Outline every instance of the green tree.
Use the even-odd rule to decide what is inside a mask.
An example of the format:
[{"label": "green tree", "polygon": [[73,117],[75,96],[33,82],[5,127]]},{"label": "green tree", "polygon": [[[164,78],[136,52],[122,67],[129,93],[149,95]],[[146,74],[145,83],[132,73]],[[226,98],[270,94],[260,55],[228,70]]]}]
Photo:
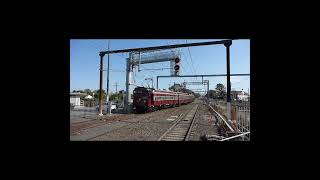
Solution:
[{"label": "green tree", "polygon": [[83,90],[79,90],[76,92],[83,93],[85,92]]},{"label": "green tree", "polygon": [[200,97],[200,94],[198,93],[196,93],[194,94],[196,98]]},{"label": "green tree", "polygon": [[121,102],[123,99],[123,94],[121,93],[115,93],[117,94],[112,94],[110,97],[110,101],[112,101]]},{"label": "green tree", "polygon": [[215,90],[208,90],[210,91],[205,95],[207,98],[209,92],[209,96],[209,97],[215,99],[217,98],[217,94]]},{"label": "green tree", "polygon": [[225,91],[225,88],[223,84],[220,83],[216,85],[216,91],[220,92]]},{"label": "green tree", "polygon": [[90,89],[86,89],[85,88],[84,93],[89,94],[91,93],[91,90]]},{"label": "green tree", "polygon": [[184,89],[182,85],[178,84],[174,84],[173,86],[169,87],[170,92],[171,91],[178,92],[182,92],[182,89]]},{"label": "green tree", "polygon": [[184,88],[185,87],[180,84],[176,84],[170,87],[169,88],[170,91],[179,92],[185,93],[192,94],[196,97],[198,97],[201,95],[199,94],[197,95],[196,93],[188,89]]},{"label": "green tree", "polygon": [[223,84],[220,83],[216,85],[216,90],[217,98],[218,98],[222,99],[226,97],[226,90]]},{"label": "green tree", "polygon": [[[94,93],[94,98],[99,99],[100,91],[101,90],[97,90],[93,91]],[[105,100],[106,100],[106,94],[105,90],[102,89],[102,99]]]}]

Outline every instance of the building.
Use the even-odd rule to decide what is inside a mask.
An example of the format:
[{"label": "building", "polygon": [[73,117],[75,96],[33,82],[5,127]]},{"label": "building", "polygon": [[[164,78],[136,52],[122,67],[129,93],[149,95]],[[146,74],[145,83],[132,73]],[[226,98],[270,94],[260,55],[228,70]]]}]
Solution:
[{"label": "building", "polygon": [[89,95],[88,95],[84,98],[87,99],[91,99],[89,100],[93,99],[93,96]]},{"label": "building", "polygon": [[237,95],[238,99],[244,101],[249,101],[249,97],[251,97],[245,92],[243,91]]},{"label": "building", "polygon": [[83,101],[81,104],[80,96],[83,94],[81,93],[70,93],[70,104],[73,104],[75,106],[79,106],[83,105]]},{"label": "building", "polygon": [[179,91],[185,87],[183,85],[174,83],[174,85],[170,87],[169,86],[169,90],[175,91]]},{"label": "building", "polygon": [[249,94],[243,91],[243,90],[241,91],[231,91],[231,95],[233,99],[235,99],[243,101],[249,101],[250,99],[250,98]]}]

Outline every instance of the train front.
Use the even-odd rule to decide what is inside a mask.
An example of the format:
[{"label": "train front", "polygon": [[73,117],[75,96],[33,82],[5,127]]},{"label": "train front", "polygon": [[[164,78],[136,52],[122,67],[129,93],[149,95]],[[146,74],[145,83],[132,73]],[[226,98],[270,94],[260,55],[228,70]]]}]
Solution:
[{"label": "train front", "polygon": [[151,104],[151,93],[152,89],[148,89],[143,87],[138,87],[134,89],[133,94],[133,108],[134,112],[140,113],[148,111]]}]

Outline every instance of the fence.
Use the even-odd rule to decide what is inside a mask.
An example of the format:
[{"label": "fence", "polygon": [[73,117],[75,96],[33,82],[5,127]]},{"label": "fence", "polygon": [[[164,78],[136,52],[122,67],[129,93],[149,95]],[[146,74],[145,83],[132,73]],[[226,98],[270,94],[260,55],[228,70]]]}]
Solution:
[{"label": "fence", "polygon": [[234,130],[229,124],[228,122],[227,124],[226,118],[222,116],[220,112],[217,111],[217,107],[216,105],[210,106],[212,105],[208,104],[209,108],[217,115],[216,117],[218,120],[218,125],[222,127],[221,125],[223,125],[227,127],[228,127],[229,130],[234,131]]},{"label": "fence", "polygon": [[[246,140],[250,140],[250,101],[243,101],[241,102],[237,101],[233,101],[231,104],[232,108],[231,109],[231,116],[232,126],[237,134],[244,134],[240,136],[238,135],[234,137],[240,138],[245,141]],[[224,118],[227,119],[227,111],[226,106],[227,108],[227,102],[222,100],[220,100],[210,99],[210,103],[215,110]]]},{"label": "fence", "polygon": [[[96,117],[99,113],[99,102],[91,101],[85,101],[84,106],[74,106],[70,105],[70,119],[79,118],[87,118]],[[119,114],[123,114],[125,113],[123,110],[123,104],[117,104],[117,108],[111,112],[114,113]],[[104,103],[102,106],[102,113],[104,114],[108,114],[107,109],[107,107]]]},{"label": "fence", "polygon": [[246,132],[250,132],[250,102],[246,102],[242,103],[236,103],[232,105],[233,111],[232,116],[232,120],[234,120],[238,132],[243,133],[247,133],[245,136],[242,136],[243,141],[244,140],[250,140],[250,133],[248,133]]},{"label": "fence", "polygon": [[94,107],[90,107],[78,106],[79,107],[74,107],[74,109],[71,109],[70,112],[70,119],[77,118],[84,118],[93,117],[97,115],[98,114],[98,110]]},{"label": "fence", "polygon": [[84,101],[83,106],[88,107],[95,107],[99,105],[99,102],[98,101],[88,100],[86,101]]}]

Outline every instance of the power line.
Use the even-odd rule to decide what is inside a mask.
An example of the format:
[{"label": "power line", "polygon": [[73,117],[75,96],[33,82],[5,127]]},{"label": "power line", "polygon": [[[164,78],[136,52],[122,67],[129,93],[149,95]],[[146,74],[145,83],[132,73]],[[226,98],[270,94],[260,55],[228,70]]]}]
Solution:
[{"label": "power line", "polygon": [[[193,64],[191,53],[189,48],[188,46],[188,50],[190,58],[191,63],[194,73],[195,75],[196,73],[196,71]],[[187,41],[186,39],[186,43],[189,43]],[[197,78],[196,77],[196,79],[197,79]]]},{"label": "power line", "polygon": [[[185,58],[187,63],[190,68],[191,72],[191,74],[194,73],[195,75],[195,73],[192,68],[188,60],[187,61],[187,56],[186,56],[184,51],[182,50],[180,49],[182,48],[179,48],[180,54],[182,54]],[[179,40],[177,40],[178,44],[180,43]],[[184,70],[186,73],[185,69]]]},{"label": "power line", "polygon": [[[187,61],[188,58],[182,50],[182,53],[185,59],[186,60],[184,61],[188,63],[186,64],[185,65],[191,68],[189,69],[190,71],[189,72],[190,74],[194,74],[195,75],[194,71],[192,69],[190,64],[188,60]],[[196,77],[193,77],[194,80],[197,80]],[[182,67],[185,71],[185,67],[184,69],[182,65]],[[186,70],[185,72],[187,72]]]},{"label": "power line", "polygon": [[[195,68],[194,68],[191,54],[189,46],[188,48],[189,54],[192,67],[194,71],[195,72],[196,72]],[[188,40],[186,40],[186,43],[188,43]]]},{"label": "power line", "polygon": [[[118,54],[113,54],[115,55],[122,58],[125,58],[123,54],[124,53],[120,53]],[[120,54],[121,54],[121,55],[120,56]]]},{"label": "power line", "polygon": [[186,71],[185,69],[184,66],[181,65],[181,66],[184,71],[185,73]]},{"label": "power line", "polygon": [[191,75],[193,73],[189,62],[187,61],[187,57],[184,52],[185,51],[181,51],[183,56],[185,57],[186,61],[190,68],[191,72]]}]

